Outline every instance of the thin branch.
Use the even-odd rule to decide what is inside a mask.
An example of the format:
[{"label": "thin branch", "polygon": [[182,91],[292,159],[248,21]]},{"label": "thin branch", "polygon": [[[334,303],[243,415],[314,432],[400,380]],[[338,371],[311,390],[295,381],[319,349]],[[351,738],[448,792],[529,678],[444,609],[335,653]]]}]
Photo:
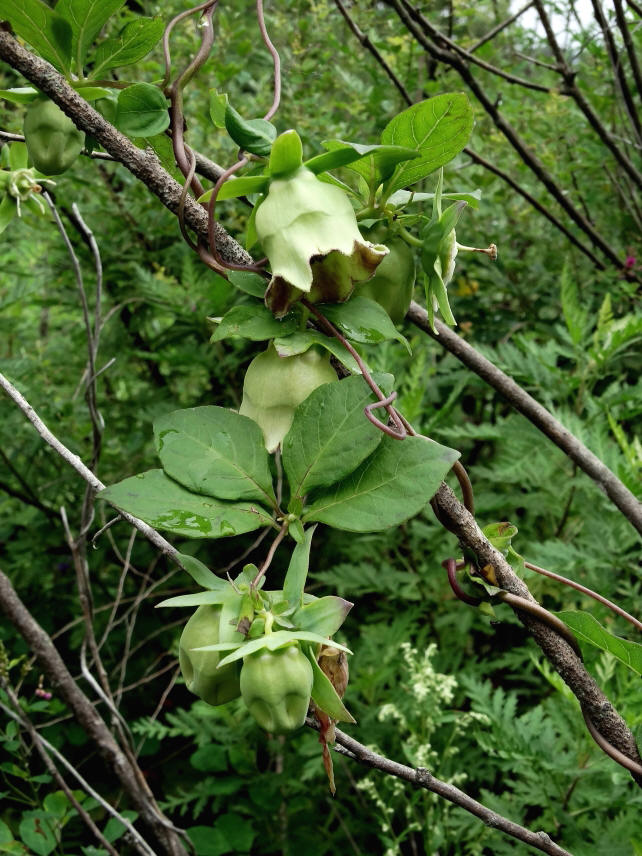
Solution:
[{"label": "thin branch", "polygon": [[353,33],[365,49],[369,51],[388,76],[408,105],[412,104],[413,100],[400,80],[367,35],[361,30],[348,12],[342,0],[335,0],[335,3]]},{"label": "thin branch", "polygon": [[635,46],[633,42],[626,18],[621,0],[614,0],[616,19],[625,47],[635,82],[638,97],[642,97],[642,75]]},{"label": "thin branch", "polygon": [[[464,60],[478,66],[484,70],[507,81],[508,83],[539,92],[550,93],[552,87],[532,82],[506,72],[476,57],[439,31],[422,14],[421,25],[438,47],[448,48]],[[408,3],[407,7],[412,8]]]},{"label": "thin branch", "polygon": [[105,800],[97,794],[77,772],[75,768],[38,732],[31,721],[23,711],[18,698],[6,681],[0,678],[0,682],[13,707],[13,711],[0,701],[0,708],[11,718],[26,730],[47,769],[64,792],[78,814],[102,846],[113,856],[120,855],[104,837],[90,816],[78,801],[51,759],[50,754],[57,758],[81,784],[86,793],[90,795],[114,817],[124,824],[137,851],[145,856],[155,856],[155,853],[130,822],[121,815]]},{"label": "thin branch", "polygon": [[642,504],[610,469],[542,406],[514,381],[442,322],[436,321],[436,334],[431,330],[426,311],[413,301],[407,316],[409,320],[429,335],[506,398],[513,407],[525,416],[588,475],[592,478],[636,529],[642,534]]},{"label": "thin branch", "polygon": [[533,6],[533,0],[529,0],[527,4],[519,9],[517,12],[494,27],[484,36],[476,42],[468,49],[469,53],[473,53],[513,23],[530,8]]},{"label": "thin branch", "polygon": [[[642,760],[634,737],[629,728],[599,687],[571,646],[547,623],[523,611],[523,602],[514,611],[528,630],[549,661],[567,684],[580,703],[583,714],[591,719],[592,723],[602,736],[614,749],[624,754],[635,767],[633,777],[637,784],[642,788]],[[498,585],[507,592],[527,601],[535,602],[525,583],[517,576],[503,554],[492,546],[479,527],[475,520],[446,485],[442,484],[431,502],[438,520],[450,531],[457,536],[462,546],[473,553],[476,558],[477,566],[487,572],[493,571]]]},{"label": "thin branch", "polygon": [[633,616],[615,603],[609,600],[598,593],[575,581],[547,569],[538,566],[526,561],[524,564],[528,568],[540,574],[562,583],[594,599],[602,604],[615,613],[622,617],[634,626],[637,630],[642,631],[642,622]]},{"label": "thin branch", "polygon": [[554,33],[550,20],[541,0],[533,0],[544,29],[549,45],[560,67],[560,73],[565,83],[565,93],[572,98],[598,136],[638,187],[642,189],[642,175],[628,157],[616,144],[614,139],[577,85],[576,80],[576,74],[568,65]]},{"label": "thin branch", "polygon": [[[334,750],[366,766],[403,780],[418,788],[422,788],[431,792],[456,805],[482,820],[486,826],[498,830],[539,850],[552,856],[573,856],[569,852],[556,845],[545,832],[533,832],[489,809],[453,785],[437,779],[426,768],[411,768],[378,754],[337,728]],[[305,722],[309,727],[319,730],[319,722],[309,717]]]},{"label": "thin branch", "polygon": [[616,86],[616,90],[619,90],[631,127],[638,143],[642,143],[642,127],[640,120],[616,45],[615,40],[601,6],[599,0],[591,0],[595,19],[599,24],[611,65]]},{"label": "thin branch", "polygon": [[530,205],[547,219],[575,246],[597,267],[603,271],[606,267],[605,263],[595,255],[590,248],[583,244],[550,210],[523,188],[507,173],[475,152],[469,147],[465,147],[463,151],[476,163],[499,177],[524,198]]},{"label": "thin branch", "polygon": [[[77,455],[73,454],[47,427],[21,393],[0,373],[0,386],[20,409],[34,426],[44,441],[57,452],[62,459],[68,464],[97,492],[103,490],[105,486],[84,464]],[[137,529],[165,555],[182,567],[176,548],[165,539],[155,530],[144,522],[125,512],[121,512],[121,516]]]},{"label": "thin branch", "polygon": [[621,270],[624,266],[624,261],[618,257],[607,240],[591,226],[581,212],[576,209],[548,171],[500,111],[474,76],[463,59],[454,53],[437,48],[424,34],[423,29],[427,24],[425,17],[406,0],[387,0],[392,4],[400,18],[417,41],[433,58],[453,68],[467,85],[492,119],[497,128],[502,132],[524,162],[569,216],[609,260],[613,264]]},{"label": "thin branch", "polygon": [[14,590],[8,577],[0,569],[0,609],[23,637],[35,655],[43,671],[72,710],[76,718],[119,780],[148,829],[152,832],[161,852],[170,856],[186,856],[186,851],[171,825],[157,807],[148,787],[141,787],[142,774],[130,762],[116,741],[102,718],[76,683],[50,638],[29,612]]},{"label": "thin branch", "polygon": [[[182,188],[161,166],[153,152],[139,149],[92,108],[50,64],[26,50],[7,31],[0,31],[0,59],[9,64],[58,105],[74,122],[80,129],[93,136],[113,158],[121,163],[153,193],[172,213],[177,214]],[[217,230],[217,245],[225,260],[247,265],[252,263],[252,257],[218,225]],[[185,204],[185,223],[207,242],[207,211],[193,200],[188,198]]]},{"label": "thin branch", "polygon": [[[514,180],[511,176],[467,147],[463,150],[473,161],[499,177],[518,193],[534,208],[545,217],[600,269],[605,269],[605,264],[566,227],[554,214]],[[393,70],[367,36],[360,29],[343,4],[342,0],[335,0],[336,4],[352,31],[365,49],[369,51],[398,90],[404,100],[409,106],[413,104],[413,100],[403,84]],[[521,14],[533,5],[533,0],[521,10]]]}]

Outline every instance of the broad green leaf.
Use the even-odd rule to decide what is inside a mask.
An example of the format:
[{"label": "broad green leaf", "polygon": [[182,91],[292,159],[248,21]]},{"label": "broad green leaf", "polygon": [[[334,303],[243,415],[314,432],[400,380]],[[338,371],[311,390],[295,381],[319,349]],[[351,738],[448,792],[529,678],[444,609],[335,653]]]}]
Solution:
[{"label": "broad green leaf", "polygon": [[6,194],[0,203],[0,235],[13,220],[17,213],[17,207],[16,200],[12,197]]},{"label": "broad green leaf", "polygon": [[173,412],[156,420],[154,424],[154,432],[158,453],[165,473],[192,492],[227,500],[255,500],[271,506],[275,501],[267,453],[260,428],[252,419],[221,407],[205,406]]},{"label": "broad green leaf", "polygon": [[228,103],[228,95],[224,93],[220,93],[215,89],[210,89],[209,94],[209,114],[214,126],[221,129],[225,129],[225,115]]},{"label": "broad green leaf", "polygon": [[[400,207],[415,203],[432,202],[435,197],[435,193],[421,192],[414,192],[406,190],[397,190],[387,199],[387,205],[391,205],[395,207]],[[471,208],[478,209],[482,194],[481,188],[474,191],[468,192],[443,192],[440,198],[458,201],[465,201]]]},{"label": "broad green leaf", "polygon": [[[164,169],[180,183],[184,183],[184,177],[176,165],[171,139],[165,133],[161,133],[151,136],[145,137],[143,142],[137,144],[152,148]],[[114,124],[115,120],[115,111],[111,123]],[[109,115],[104,117],[110,122]],[[116,102],[114,101],[114,110],[116,107]],[[104,103],[105,102],[101,102],[101,107]]]},{"label": "broad green leaf", "polygon": [[77,813],[72,807],[67,795],[61,790],[49,793],[45,797],[42,804],[45,811],[55,816],[58,820],[62,820],[67,816],[68,818]]},{"label": "broad green leaf", "polygon": [[172,597],[164,600],[157,604],[155,608],[176,607],[193,607],[203,605],[219,605],[227,602],[230,597],[230,593],[233,591],[228,583],[226,583],[226,590],[206,591]]},{"label": "broad green leaf", "polygon": [[8,844],[14,842],[13,834],[7,824],[0,820],[0,846]]},{"label": "broad green leaf", "polygon": [[305,652],[311,663],[313,671],[313,678],[312,699],[320,710],[339,722],[354,723],[357,722],[348,711],[341,700],[329,679],[321,669],[314,655],[314,652],[309,649]]},{"label": "broad green leaf", "polygon": [[232,285],[239,290],[258,298],[263,299],[267,285],[267,281],[259,274],[245,271],[229,271],[229,280]]},{"label": "broad green leaf", "polygon": [[108,98],[112,95],[113,90],[102,87],[92,86],[79,86],[74,88],[78,94],[87,101],[93,101],[101,99]]},{"label": "broad green leaf", "polygon": [[20,837],[32,853],[38,856],[47,856],[55,850],[57,846],[60,827],[56,820],[55,816],[46,811],[37,810],[23,812],[19,828]]},{"label": "broad green leaf", "polygon": [[237,145],[244,150],[259,156],[267,156],[277,135],[277,130],[271,123],[263,119],[246,120],[228,103],[226,108],[225,119],[225,126],[228,133]]},{"label": "broad green leaf", "polygon": [[328,320],[337,327],[348,339],[365,344],[372,344],[394,339],[402,343],[411,354],[411,349],[407,340],[397,329],[384,309],[377,303],[369,298],[357,296],[342,304],[324,304],[318,307]]},{"label": "broad green leaf", "polygon": [[429,175],[456,156],[467,144],[473,125],[473,113],[467,97],[464,93],[450,93],[437,96],[415,104],[392,119],[382,133],[381,142],[385,144],[404,146],[418,149],[421,154],[421,158],[399,165],[385,188],[387,194],[408,186]]},{"label": "broad green leaf", "polygon": [[356,471],[334,487],[317,493],[303,518],[303,522],[318,521],[342,530],[358,532],[378,531],[399,524],[418,513],[434,495],[448,471],[459,456],[458,452],[421,436],[410,436],[401,441],[385,435],[379,446],[361,465]]},{"label": "broad green leaf", "polygon": [[518,534],[518,528],[514,525],[508,522],[498,522],[484,526],[482,532],[495,548],[501,551],[505,555],[508,548],[511,544],[512,539]]},{"label": "broad green leaf", "polygon": [[[110,817],[104,827],[103,834],[107,841],[113,844],[116,841],[126,832],[127,828],[117,817]],[[138,818],[138,812],[126,809],[119,811],[120,816],[133,823]]]},{"label": "broad green leaf", "polygon": [[342,153],[346,146],[358,153],[359,157],[347,164],[348,168],[361,174],[370,188],[375,189],[391,175],[397,165],[403,162],[410,161],[420,157],[420,152],[414,147],[408,147],[396,145],[365,145],[353,144],[338,140],[323,141],[323,146],[331,152]]},{"label": "broad green leaf", "polygon": [[[328,644],[328,639],[316,633],[300,630],[291,631],[287,630],[281,630],[245,643],[225,657],[220,660],[217,668],[221,668],[230,663],[243,658],[264,648],[273,651],[295,641],[304,641],[319,644]],[[192,650],[200,651],[219,650],[216,644]],[[347,653],[352,653],[348,648],[332,641],[332,646]]]},{"label": "broad green leaf", "polygon": [[[316,388],[296,409],[292,425],[283,442],[283,466],[291,488],[291,497],[301,499],[313,489],[334,484],[355,470],[378,446],[384,435],[365,416],[363,408],[377,399],[360,375]],[[387,376],[384,391],[389,394],[392,383],[392,376]]]},{"label": "broad green leaf", "polygon": [[[223,856],[223,854],[245,854],[251,852],[253,840],[256,836],[251,819],[236,813],[232,812],[225,814],[219,814],[212,826],[195,826],[186,830],[194,846],[191,851],[201,856]],[[217,780],[217,788],[220,788],[222,781],[229,782],[230,777],[226,776]],[[213,790],[214,785],[208,784],[211,793],[227,793],[227,791]]]},{"label": "broad green leaf", "polygon": [[119,92],[118,98],[115,125],[121,132],[132,137],[150,137],[161,133],[168,127],[170,122],[166,98],[159,88],[146,83],[136,83]]},{"label": "broad green leaf", "polygon": [[207,590],[216,591],[227,589],[228,585],[228,581],[223,579],[215,574],[205,565],[201,561],[190,555],[179,553],[178,558],[183,567],[197,583]]},{"label": "broad green leaf", "polygon": [[604,651],[608,651],[621,662],[637,674],[642,677],[642,645],[614,635],[604,628],[590,613],[569,610],[555,613],[575,634],[580,640],[591,644]]},{"label": "broad green leaf", "polygon": [[25,143],[16,141],[7,146],[10,170],[24,169],[28,167],[28,151]]},{"label": "broad green leaf", "polygon": [[[318,155],[305,162],[305,166],[316,174],[352,164],[351,168],[363,174],[369,172],[371,162],[380,175],[387,176],[397,163],[418,157],[419,153],[413,148],[412,149],[396,146],[364,145],[338,140],[323,141],[323,146],[329,150],[325,153]],[[363,161],[363,165],[357,166],[357,163]]]},{"label": "broad green leaf", "polygon": [[361,371],[355,359],[336,338],[330,338],[316,330],[304,330],[295,332],[285,337],[276,337],[273,343],[278,354],[283,357],[292,356],[306,352],[313,345],[321,346],[327,350],[352,373],[361,375]]},{"label": "broad green leaf", "polygon": [[291,313],[277,320],[264,304],[237,305],[227,312],[218,325],[210,341],[214,342],[233,337],[245,338],[254,341],[266,340],[281,336],[288,336],[296,331],[299,325],[299,314]]},{"label": "broad green leaf", "polygon": [[138,17],[126,24],[117,36],[112,37],[100,43],[95,52],[90,58],[93,63],[92,78],[97,79],[111,69],[133,64],[144,58],[155,46],[161,38],[164,30],[165,22],[160,18],[152,18]]},{"label": "broad green leaf", "polygon": [[15,33],[26,41],[45,59],[66,75],[70,74],[70,66],[72,42],[72,30],[68,21],[40,0],[0,0],[0,19],[9,21]]},{"label": "broad green leaf", "polygon": [[13,103],[29,103],[41,97],[41,93],[36,89],[32,87],[16,87],[14,88],[0,90],[0,98]]},{"label": "broad green leaf", "polygon": [[292,620],[297,628],[316,633],[324,637],[332,636],[341,627],[348,613],[354,604],[337,596],[325,596],[301,607],[294,613]]},{"label": "broad green leaf", "polygon": [[[261,175],[256,176],[248,176],[236,178],[232,177],[225,182],[221,187],[217,195],[217,202],[249,195],[255,193],[260,193],[266,189],[270,180],[269,176]],[[212,195],[212,189],[208,189],[198,200],[200,202],[208,202]]]},{"label": "broad green leaf", "polygon": [[305,531],[303,540],[296,544],[292,554],[284,582],[283,589],[283,595],[291,607],[300,607],[303,601],[303,596],[309,565],[309,558],[312,539],[316,527],[312,527]]},{"label": "broad green leaf", "polygon": [[83,65],[88,49],[98,35],[110,16],[120,9],[124,4],[125,0],[58,0],[54,10],[69,22],[72,32],[72,55],[76,62],[77,73],[82,74]]},{"label": "broad green leaf", "polygon": [[191,493],[164,474],[162,470],[152,470],[124,480],[101,491],[98,496],[116,507],[138,517],[155,528],[194,538],[217,538],[239,535],[273,523],[266,510],[255,504],[227,502]]}]

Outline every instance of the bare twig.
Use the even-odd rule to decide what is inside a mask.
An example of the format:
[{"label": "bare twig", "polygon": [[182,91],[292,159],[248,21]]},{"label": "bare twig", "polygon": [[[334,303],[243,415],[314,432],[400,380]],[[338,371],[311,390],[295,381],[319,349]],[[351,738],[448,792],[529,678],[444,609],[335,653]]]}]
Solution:
[{"label": "bare twig", "polygon": [[[34,426],[44,441],[55,450],[64,461],[68,464],[97,492],[104,489],[105,485],[87,468],[77,455],[73,454],[47,427],[24,397],[4,376],[0,373],[0,386],[16,404]],[[172,545],[150,526],[137,518],[122,511],[121,516],[137,529],[164,554],[181,566],[176,548]]]},{"label": "bare twig", "polygon": [[533,6],[533,0],[528,0],[530,1],[511,16],[498,24],[490,30],[472,46],[468,49],[469,53],[473,53],[513,23],[530,8]]},{"label": "bare twig", "polygon": [[115,774],[153,836],[161,853],[171,856],[185,856],[186,851],[171,825],[156,806],[149,788],[140,786],[145,781],[139,768],[134,768],[89,700],[77,685],[50,638],[30,614],[14,590],[8,577],[0,570],[0,609],[23,637],[34,653],[43,671],[72,710],[76,718]]},{"label": "bare twig", "polygon": [[65,757],[40,734],[22,709],[19,700],[7,682],[0,677],[0,681],[13,707],[13,711],[0,701],[0,708],[11,718],[22,726],[28,733],[43,762],[78,813],[81,818],[102,846],[113,856],[120,855],[104,837],[90,816],[80,804],[53,762],[50,755],[54,756],[79,782],[87,794],[91,796],[113,817],[120,821],[128,831],[133,845],[142,856],[155,856],[154,851],[128,820],[120,814],[90,786]]},{"label": "bare twig", "polygon": [[387,0],[395,9],[400,18],[417,41],[435,60],[445,63],[456,71],[482,105],[493,121],[536,177],[569,216],[613,265],[620,269],[624,268],[624,261],[618,257],[612,248],[611,243],[599,233],[574,206],[552,176],[501,112],[498,108],[496,101],[492,100],[470,70],[465,60],[453,51],[445,50],[439,47],[425,35],[424,30],[430,27],[424,15],[406,0]]}]

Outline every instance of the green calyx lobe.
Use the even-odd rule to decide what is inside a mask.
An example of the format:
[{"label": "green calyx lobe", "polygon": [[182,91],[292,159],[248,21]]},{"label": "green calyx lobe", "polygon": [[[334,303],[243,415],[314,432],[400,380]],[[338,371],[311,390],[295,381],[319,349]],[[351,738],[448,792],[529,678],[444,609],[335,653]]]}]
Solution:
[{"label": "green calyx lobe", "polygon": [[303,726],[310,701],[313,682],[312,666],[298,644],[292,644],[274,651],[263,649],[257,653],[248,655],[244,660],[240,680],[241,695],[249,711],[263,729],[273,734],[285,734]]},{"label": "green calyx lobe", "polygon": [[415,257],[412,248],[400,237],[389,234],[384,227],[376,226],[364,232],[365,238],[372,243],[383,244],[388,247],[389,253],[382,261],[371,279],[356,286],[354,296],[367,297],[377,302],[388,314],[395,324],[401,323],[409,308],[413,294],[416,272]]},{"label": "green calyx lobe", "polygon": [[222,655],[215,651],[195,651],[191,649],[217,644],[221,641],[221,620],[222,608],[218,605],[203,605],[198,607],[187,623],[181,635],[179,646],[179,663],[187,688],[201,699],[214,706],[223,704],[236,698],[241,694],[239,682],[239,663],[232,663],[217,669]]},{"label": "green calyx lobe", "polygon": [[77,158],[85,144],[85,134],[77,128],[69,117],[51,100],[39,100],[30,104],[25,115],[23,129],[28,152],[32,163],[37,170],[45,175],[57,175],[66,171]]},{"label": "green calyx lobe", "polygon": [[262,429],[268,452],[274,452],[290,429],[296,407],[307,398],[312,391],[322,384],[338,380],[330,364],[329,354],[314,347],[303,353],[290,357],[280,357],[271,342],[267,350],[260,354],[250,363],[245,376],[242,402],[239,413],[253,419]]}]

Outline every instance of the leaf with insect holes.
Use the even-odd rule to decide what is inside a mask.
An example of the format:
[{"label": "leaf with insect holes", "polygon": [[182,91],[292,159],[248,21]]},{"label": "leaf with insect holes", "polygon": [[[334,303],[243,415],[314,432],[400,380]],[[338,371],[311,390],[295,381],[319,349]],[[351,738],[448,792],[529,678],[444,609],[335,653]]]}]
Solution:
[{"label": "leaf with insect holes", "polygon": [[262,507],[255,503],[227,502],[207,496],[203,496],[190,492],[164,474],[162,470],[152,470],[124,480],[101,491],[98,495],[119,509],[134,515],[155,528],[194,538],[217,538],[228,537],[253,531],[260,527],[272,525],[272,518]]}]

